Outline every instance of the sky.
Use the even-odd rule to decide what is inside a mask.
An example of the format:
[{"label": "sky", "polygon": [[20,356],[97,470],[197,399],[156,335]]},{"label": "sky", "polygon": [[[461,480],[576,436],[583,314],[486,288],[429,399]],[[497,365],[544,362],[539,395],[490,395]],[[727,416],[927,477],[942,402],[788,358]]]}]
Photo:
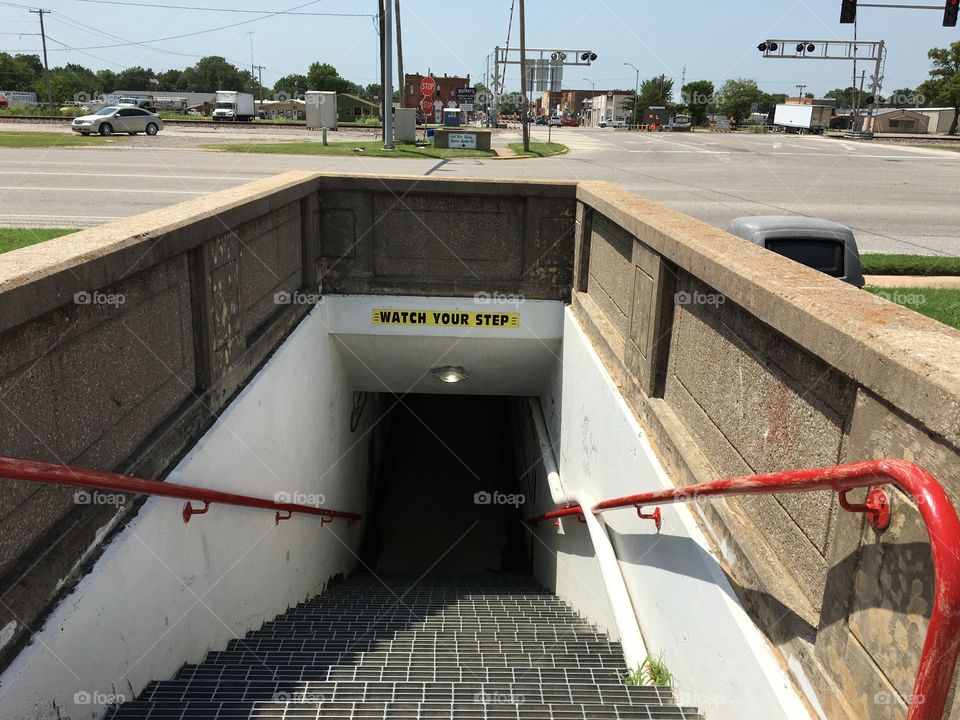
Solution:
[{"label": "sky", "polygon": [[[845,61],[763,59],[755,46],[767,38],[805,40],[852,39],[852,26],[838,24],[841,0],[746,0],[719,2],[708,0],[526,0],[527,45],[534,48],[591,49],[599,56],[592,66],[565,68],[564,88],[628,89],[634,87],[637,73],[623,63],[637,65],[642,79],[663,74],[674,79],[678,90],[685,67],[687,81],[707,79],[719,84],[732,77],[754,78],[766,92],[796,94],[798,83],[817,95],[852,84],[852,64]],[[312,61],[331,62],[344,77],[362,84],[379,82],[375,0],[275,0],[270,4],[248,0],[39,0],[51,13],[45,16],[50,66],[74,62],[97,70],[141,65],[159,71],[191,65],[203,55],[221,55],[244,68],[254,64],[265,66],[262,82],[269,87],[283,74],[304,73]],[[482,81],[493,48],[506,45],[512,0],[468,0],[461,2],[400,0],[405,72],[463,75]],[[884,86],[887,91],[914,86],[928,78],[927,50],[960,40],[960,28],[943,28],[940,11],[860,8],[859,35],[862,40],[886,40],[889,50]],[[38,15],[29,13],[30,1],[0,2],[0,49],[12,53],[40,52]],[[517,88],[520,74],[516,65],[509,70],[507,86]],[[515,16],[510,45],[518,44],[518,22]],[[918,4],[939,4],[940,0],[911,0]],[[272,14],[296,9],[300,14]]]}]

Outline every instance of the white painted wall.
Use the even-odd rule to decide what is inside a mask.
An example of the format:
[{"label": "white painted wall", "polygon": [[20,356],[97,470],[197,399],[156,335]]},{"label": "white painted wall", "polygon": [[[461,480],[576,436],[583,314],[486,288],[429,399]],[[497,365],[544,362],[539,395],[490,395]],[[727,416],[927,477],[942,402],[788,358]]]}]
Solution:
[{"label": "white painted wall", "polygon": [[[298,602],[318,593],[331,575],[352,571],[364,527],[338,520],[321,528],[319,518],[297,516],[276,526],[270,511],[213,505],[208,513],[183,523],[180,501],[155,498],[148,500],[133,521],[113,539],[92,570],[55,611],[0,679],[0,718],[7,720],[74,720],[100,717],[112,694],[131,699],[151,680],[170,678],[183,663],[201,661],[208,650],[220,648]],[[376,406],[371,397],[363,422],[354,434],[349,429],[353,395],[343,364],[323,322],[322,305],[306,318],[171,475],[169,481],[268,497],[280,492],[324,494],[328,508],[365,512],[367,433]]]},{"label": "white painted wall", "polygon": [[[648,650],[654,656],[661,654],[674,676],[679,703],[697,706],[712,720],[755,718],[808,718],[809,713],[776,659],[772,649],[742,608],[688,507],[663,506],[663,527],[659,536],[652,521],[640,520],[632,509],[604,515]],[[559,469],[565,488],[605,499],[673,486],[657,459],[645,435],[569,310],[565,316],[561,399],[554,398],[549,388],[542,398],[545,405],[561,405]],[[611,611],[602,609],[603,587],[584,526],[575,519],[564,519],[561,536],[549,522],[537,530],[538,577],[556,587],[558,594],[590,620],[614,635]],[[555,553],[555,586],[544,574],[542,556]],[[538,498],[550,496],[546,486],[539,487]],[[547,412],[548,428],[556,431]]]}]

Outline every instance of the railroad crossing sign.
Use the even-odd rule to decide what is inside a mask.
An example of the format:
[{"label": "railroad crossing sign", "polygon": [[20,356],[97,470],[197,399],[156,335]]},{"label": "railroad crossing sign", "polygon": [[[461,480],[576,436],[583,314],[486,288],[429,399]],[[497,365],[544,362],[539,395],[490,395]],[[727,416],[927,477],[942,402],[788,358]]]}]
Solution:
[{"label": "railroad crossing sign", "polygon": [[437,86],[436,81],[433,77],[428,76],[422,79],[420,85],[420,90],[422,95],[431,97],[435,94]]}]

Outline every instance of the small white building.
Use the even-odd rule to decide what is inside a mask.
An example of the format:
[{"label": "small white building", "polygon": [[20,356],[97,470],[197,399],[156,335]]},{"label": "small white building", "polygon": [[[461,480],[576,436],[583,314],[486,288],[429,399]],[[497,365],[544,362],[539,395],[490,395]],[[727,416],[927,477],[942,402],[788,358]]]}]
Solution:
[{"label": "small white building", "polygon": [[628,116],[630,112],[628,102],[633,100],[633,93],[627,93],[619,94],[610,92],[608,93],[594,96],[591,100],[590,107],[590,126],[597,127],[608,119],[616,120],[620,119],[629,121]]}]

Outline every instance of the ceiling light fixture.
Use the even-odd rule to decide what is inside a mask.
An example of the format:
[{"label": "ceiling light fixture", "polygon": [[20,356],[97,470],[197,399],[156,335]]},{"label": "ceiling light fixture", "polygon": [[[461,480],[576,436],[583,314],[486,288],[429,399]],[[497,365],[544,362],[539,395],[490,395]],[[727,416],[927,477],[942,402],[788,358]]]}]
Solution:
[{"label": "ceiling light fixture", "polygon": [[457,366],[441,366],[431,369],[431,375],[436,379],[442,382],[451,384],[461,382],[469,379],[463,367]]}]

